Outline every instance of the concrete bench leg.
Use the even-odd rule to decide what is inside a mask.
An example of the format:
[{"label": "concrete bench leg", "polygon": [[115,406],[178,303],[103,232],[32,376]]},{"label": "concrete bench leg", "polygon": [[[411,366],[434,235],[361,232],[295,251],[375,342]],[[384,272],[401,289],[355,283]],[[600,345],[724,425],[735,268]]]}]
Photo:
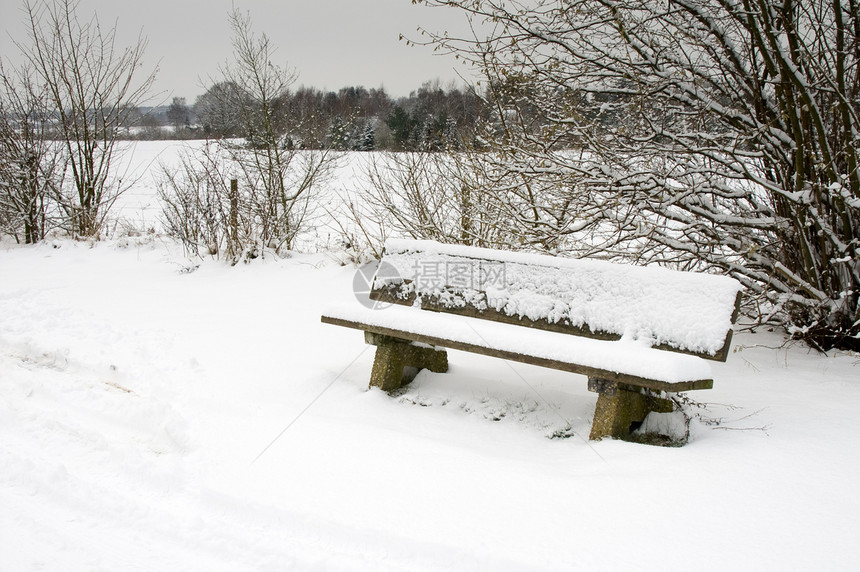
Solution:
[{"label": "concrete bench leg", "polygon": [[590,440],[599,440],[605,437],[627,440],[633,431],[645,418],[651,411],[667,413],[673,411],[673,404],[670,400],[643,394],[641,388],[611,381],[594,378],[589,378],[589,390],[599,393],[590,436]]},{"label": "concrete bench leg", "polygon": [[415,345],[407,340],[365,332],[366,343],[377,346],[369,387],[376,387],[388,392],[393,391],[412,380],[410,376],[405,368],[427,369],[436,373],[446,373],[448,368],[447,351],[434,348]]}]

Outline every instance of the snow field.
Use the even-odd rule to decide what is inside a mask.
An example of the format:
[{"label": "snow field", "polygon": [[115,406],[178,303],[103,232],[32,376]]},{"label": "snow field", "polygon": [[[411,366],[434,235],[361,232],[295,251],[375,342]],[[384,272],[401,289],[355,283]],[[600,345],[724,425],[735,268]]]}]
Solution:
[{"label": "snow field", "polygon": [[23,248],[0,241],[0,570],[374,570],[806,570],[854,570],[860,554],[855,540],[860,500],[853,492],[860,464],[855,434],[860,356],[841,353],[817,354],[800,345],[785,346],[781,334],[737,332],[728,362],[712,364],[715,389],[688,394],[708,407],[694,410],[690,444],[675,450],[614,441],[587,442],[596,394],[588,393],[584,377],[451,350],[449,374],[421,373],[410,386],[392,396],[367,388],[373,353],[358,331],[319,323],[326,304],[351,302],[354,267],[338,265],[343,253],[304,254],[231,267],[216,261],[187,261],[176,245],[158,236],[90,244],[61,241]]}]

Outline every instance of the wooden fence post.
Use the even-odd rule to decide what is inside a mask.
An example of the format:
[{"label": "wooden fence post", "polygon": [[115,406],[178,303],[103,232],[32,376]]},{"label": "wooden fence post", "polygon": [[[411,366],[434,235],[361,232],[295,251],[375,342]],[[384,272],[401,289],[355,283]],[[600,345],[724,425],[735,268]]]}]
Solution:
[{"label": "wooden fence post", "polygon": [[230,225],[231,239],[234,244],[238,243],[238,205],[239,207],[238,183],[238,179],[231,179],[230,184]]}]

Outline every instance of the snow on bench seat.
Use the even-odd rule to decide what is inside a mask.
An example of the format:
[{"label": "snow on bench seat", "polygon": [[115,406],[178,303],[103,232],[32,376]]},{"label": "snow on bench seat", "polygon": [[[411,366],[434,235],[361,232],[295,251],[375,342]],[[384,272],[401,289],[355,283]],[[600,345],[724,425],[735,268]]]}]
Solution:
[{"label": "snow on bench seat", "polygon": [[[639,341],[624,339],[616,341],[599,340],[499,323],[475,318],[421,311],[405,306],[391,306],[384,309],[370,309],[357,304],[341,304],[328,307],[321,318],[324,322],[411,340],[416,340],[443,347],[471,346],[466,350],[543,365],[538,361],[543,360],[569,365],[568,370],[588,375],[590,370],[612,372],[640,380],[653,388],[656,379],[665,382],[664,390],[671,391],[687,390],[696,381],[703,387],[710,386],[711,368],[707,361],[694,356],[654,349]],[[530,361],[517,358],[518,356],[536,358]]]}]

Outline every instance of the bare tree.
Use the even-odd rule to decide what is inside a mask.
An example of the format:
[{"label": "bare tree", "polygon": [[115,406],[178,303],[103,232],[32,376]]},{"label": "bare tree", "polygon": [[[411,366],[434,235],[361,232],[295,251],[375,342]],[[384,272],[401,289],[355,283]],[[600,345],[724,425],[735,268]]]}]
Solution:
[{"label": "bare tree", "polygon": [[240,101],[243,95],[237,85],[228,81],[218,81],[210,86],[204,94],[197,97],[194,106],[194,111],[200,121],[207,136],[216,139],[228,138],[242,136],[241,123],[238,111],[241,106]]},{"label": "bare tree", "polygon": [[[187,244],[198,245],[203,235],[211,253],[223,252],[231,262],[260,256],[268,249],[278,252],[293,249],[298,234],[306,229],[315,212],[313,192],[334,166],[332,149],[299,150],[293,141],[300,136],[302,126],[291,122],[285,108],[289,100],[289,89],[295,80],[294,72],[273,62],[275,51],[267,35],[254,35],[249,15],[235,10],[228,16],[233,32],[233,59],[222,67],[222,76],[194,106],[215,139],[203,149],[186,155],[178,172],[163,168],[165,177],[161,189],[165,217],[172,231]],[[225,172],[238,180],[237,190],[226,192],[226,179],[218,183],[213,180]],[[203,232],[188,230],[205,227],[216,230]],[[202,222],[182,221],[183,217],[189,217]],[[199,252],[198,246],[191,246],[192,251]]]},{"label": "bare tree", "polygon": [[302,127],[289,122],[285,107],[289,100],[289,90],[296,78],[295,72],[274,62],[275,48],[265,34],[255,35],[252,29],[250,16],[234,9],[229,18],[233,34],[233,60],[221,69],[226,82],[242,95],[234,98],[239,126],[245,139],[243,144],[225,143],[242,175],[240,182],[250,194],[250,208],[256,221],[260,240],[264,246],[278,250],[292,248],[294,239],[304,227],[312,210],[311,194],[317,184],[329,172],[333,157],[330,149],[299,151],[292,141]]},{"label": "bare tree", "polygon": [[51,116],[44,88],[35,82],[31,70],[26,66],[9,68],[0,63],[0,231],[13,235],[19,242],[34,243],[44,238],[54,222],[52,218],[54,201],[60,191],[65,161],[65,155],[61,147],[48,139],[47,132]]},{"label": "bare tree", "polygon": [[157,184],[162,206],[162,218],[167,234],[180,241],[187,253],[196,256],[210,255],[216,257],[223,255],[234,264],[242,257],[242,245],[249,233],[250,222],[246,212],[239,212],[239,197],[234,193],[230,182],[235,173],[228,172],[230,161],[220,146],[213,142],[206,142],[200,149],[187,150],[179,156],[179,166],[160,164],[160,177]]},{"label": "bare tree", "polygon": [[[570,192],[531,196],[536,228],[578,241],[580,250],[606,254],[630,253],[639,260],[723,270],[740,279],[764,313],[785,316],[793,332],[820,347],[860,347],[860,176],[857,153],[860,118],[860,3],[852,0],[536,0],[423,0],[425,4],[451,6],[468,14],[480,36],[456,38],[436,35],[431,41],[478,66],[485,74],[501,130],[495,140],[506,160],[500,167],[535,184],[559,176]],[[554,220],[548,213],[566,203],[564,217]]]},{"label": "bare tree", "polygon": [[174,97],[166,112],[167,119],[174,128],[174,132],[177,136],[181,134],[181,129],[188,127],[190,120],[190,110],[186,102],[185,98],[179,97]]},{"label": "bare tree", "polygon": [[358,186],[344,189],[341,195],[342,211],[331,213],[340,232],[357,251],[381,252],[385,238],[391,234],[419,239],[429,239],[441,242],[511,249],[515,237],[505,215],[507,207],[500,199],[501,193],[488,191],[491,184],[484,169],[486,163],[480,155],[466,152],[376,152],[360,156]]},{"label": "bare tree", "polygon": [[116,44],[116,28],[104,30],[95,14],[89,21],[78,18],[78,0],[26,0],[25,5],[29,36],[28,42],[16,44],[46,89],[56,124],[56,134],[68,155],[71,178],[74,184],[74,191],[62,199],[60,206],[65,210],[69,231],[80,236],[97,237],[110,207],[124,188],[120,178],[115,176],[111,169],[120,152],[117,142],[121,134],[121,128],[143,100],[154,79],[154,73],[141,78],[138,73],[143,64],[143,57],[146,41],[141,36],[131,47],[119,48]]}]

